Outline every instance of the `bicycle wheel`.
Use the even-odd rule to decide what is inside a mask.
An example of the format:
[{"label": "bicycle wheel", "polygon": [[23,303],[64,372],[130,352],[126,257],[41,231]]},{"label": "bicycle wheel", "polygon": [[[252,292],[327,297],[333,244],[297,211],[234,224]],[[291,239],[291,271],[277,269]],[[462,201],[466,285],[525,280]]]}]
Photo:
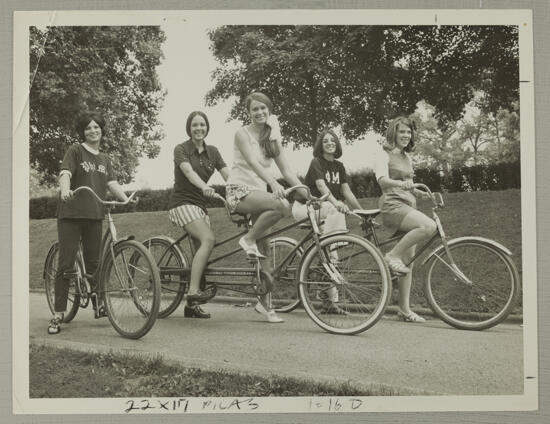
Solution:
[{"label": "bicycle wheel", "polygon": [[160,299],[160,278],[156,264],[147,249],[140,243],[134,240],[126,240],[114,245],[114,257],[110,253],[107,257],[101,273],[101,292],[109,320],[118,333],[127,338],[137,339],[145,335],[153,326],[158,314]]},{"label": "bicycle wheel", "polygon": [[[331,333],[352,335],[366,330],[374,325],[382,316],[391,298],[391,278],[387,267],[380,252],[372,243],[361,237],[350,234],[340,234],[325,238],[320,241],[320,250],[315,244],[304,254],[304,258],[299,270],[298,288],[301,301],[310,318],[322,328]],[[332,266],[328,266],[322,259],[321,250],[330,260]]]},{"label": "bicycle wheel", "polygon": [[459,329],[474,330],[482,330],[496,325],[504,320],[508,316],[515,304],[520,288],[519,274],[509,255],[489,242],[477,239],[467,239],[455,241],[449,240],[449,248],[454,262],[466,278],[470,280],[471,284],[465,283],[454,269],[451,261],[443,246],[436,251],[434,255],[428,259],[428,270],[424,288],[427,300],[433,310],[443,321]]},{"label": "bicycle wheel", "polygon": [[170,275],[163,272],[163,270],[170,268],[189,269],[189,262],[183,252],[167,238],[161,237],[154,237],[142,242],[148,250],[149,250],[159,269],[161,288],[160,305],[158,315],[159,319],[167,317],[175,311],[183,298],[187,281],[184,281],[183,277],[179,275]]},{"label": "bicycle wheel", "polygon": [[296,282],[296,271],[302,258],[303,250],[299,248],[286,263],[277,271],[277,267],[296,246],[297,242],[295,240],[285,237],[280,237],[270,240],[270,259],[273,271],[273,280],[271,296],[271,302],[276,312],[290,312],[296,308],[300,303]]},{"label": "bicycle wheel", "polygon": [[[55,280],[57,273],[59,254],[59,245],[56,241],[51,247],[47,255],[45,262],[43,274],[43,281],[48,304],[50,310],[53,316],[55,312],[54,303],[55,305]],[[80,297],[77,290],[75,278],[70,280],[69,290],[67,304],[67,311],[64,313],[63,322],[67,323],[73,320],[78,311],[80,303]],[[75,262],[75,267],[80,279],[83,274],[82,270],[82,266],[78,258]]]}]

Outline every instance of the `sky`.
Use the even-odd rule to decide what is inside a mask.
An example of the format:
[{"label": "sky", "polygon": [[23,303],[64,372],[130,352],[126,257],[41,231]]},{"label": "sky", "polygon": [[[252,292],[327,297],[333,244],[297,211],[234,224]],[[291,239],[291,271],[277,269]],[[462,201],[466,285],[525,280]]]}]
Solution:
[{"label": "sky", "polygon": [[[216,68],[217,63],[209,48],[209,39],[207,35],[208,23],[200,20],[188,20],[184,21],[168,21],[162,28],[166,35],[163,51],[165,58],[157,70],[162,86],[168,92],[158,120],[162,123],[165,136],[159,144],[161,148],[160,153],[155,159],[143,158],[138,166],[134,182],[128,186],[138,189],[149,188],[155,189],[172,187],[173,183],[173,151],[175,146],[188,138],[184,128],[188,114],[195,110],[202,110],[207,114],[210,124],[210,130],[206,142],[217,147],[229,167],[233,160],[233,136],[242,123],[238,121],[226,122],[229,116],[231,105],[230,101],[211,107],[205,107],[205,95],[215,85],[211,78],[211,72]],[[344,139],[342,160],[349,172],[372,167],[373,158],[378,147],[376,141],[379,136],[375,134],[368,134],[364,140],[356,140],[349,146]],[[293,169],[300,175],[304,175],[307,170],[303,163],[309,163],[312,158],[311,148],[295,150],[290,146],[286,148],[286,155]],[[224,179],[216,172],[210,181],[211,184],[222,184]],[[272,172],[277,176],[281,175],[276,168]]]}]

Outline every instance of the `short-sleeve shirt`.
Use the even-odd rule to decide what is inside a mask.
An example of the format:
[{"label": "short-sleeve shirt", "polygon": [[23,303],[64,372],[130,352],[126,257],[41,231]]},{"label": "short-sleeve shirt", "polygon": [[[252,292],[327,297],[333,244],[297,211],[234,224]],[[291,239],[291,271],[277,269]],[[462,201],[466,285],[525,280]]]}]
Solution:
[{"label": "short-sleeve shirt", "polygon": [[204,143],[204,148],[200,154],[192,140],[188,140],[176,146],[174,150],[174,187],[170,199],[168,208],[171,209],[186,204],[195,205],[207,212],[206,205],[206,200],[201,189],[192,184],[182,171],[180,165],[185,162],[190,164],[192,168],[206,184],[215,171],[223,169],[226,165],[216,147]]},{"label": "short-sleeve shirt", "polygon": [[321,194],[316,185],[316,181],[322,179],[325,183],[334,197],[339,200],[344,200],[344,197],[341,188],[343,184],[348,182],[348,177],[343,163],[337,160],[330,161],[325,159],[324,157],[315,157],[311,162],[305,178],[305,184],[310,188],[312,196],[320,197]]},{"label": "short-sleeve shirt", "polygon": [[[60,175],[67,173],[70,177],[70,189],[74,190],[79,187],[84,186],[90,187],[101,199],[105,199],[108,184],[116,181],[111,162],[108,156],[87,146],[84,144],[74,144],[69,147],[62,161]],[[84,191],[79,193],[71,200],[66,202],[58,201],[57,217],[61,219],[68,218],[103,219],[105,215],[105,209],[91,193]]]},{"label": "short-sleeve shirt", "polygon": [[389,153],[382,151],[377,158],[374,172],[376,176],[377,182],[382,177],[387,177],[396,180],[409,180],[414,178],[414,171],[411,158],[407,153],[403,154],[399,153]]}]

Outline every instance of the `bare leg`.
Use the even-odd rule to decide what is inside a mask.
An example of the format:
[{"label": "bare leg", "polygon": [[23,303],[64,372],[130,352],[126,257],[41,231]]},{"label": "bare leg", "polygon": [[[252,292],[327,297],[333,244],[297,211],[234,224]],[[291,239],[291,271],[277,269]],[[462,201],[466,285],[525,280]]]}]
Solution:
[{"label": "bare leg", "polygon": [[[412,263],[409,267],[411,271],[398,279],[399,298],[398,302],[400,310],[407,315],[411,312],[410,305],[410,295],[412,284]],[[415,251],[415,246],[406,251],[404,257],[402,258],[405,263],[413,256]]]},{"label": "bare leg", "polygon": [[407,233],[388,253],[389,256],[401,258],[405,255],[406,251],[418,243],[429,239],[436,232],[436,225],[434,221],[422,213],[416,210],[413,210],[406,215],[401,224],[399,230]]},{"label": "bare leg", "polygon": [[209,257],[215,243],[215,237],[209,225],[205,219],[197,219],[186,225],[184,230],[192,237],[194,244],[198,247],[193,258],[191,268],[190,285],[188,294],[196,294],[199,289],[199,285]]}]

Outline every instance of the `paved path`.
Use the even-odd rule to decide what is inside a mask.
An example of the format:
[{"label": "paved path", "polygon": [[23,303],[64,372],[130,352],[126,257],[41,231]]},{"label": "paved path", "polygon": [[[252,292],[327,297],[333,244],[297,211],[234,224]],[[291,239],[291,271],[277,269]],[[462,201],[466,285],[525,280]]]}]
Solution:
[{"label": "paved path", "polygon": [[64,326],[60,334],[53,336],[46,335],[46,327],[50,316],[43,293],[30,293],[30,337],[32,342],[53,344],[87,350],[118,350],[150,355],[161,354],[168,360],[202,368],[229,369],[261,374],[289,375],[323,381],[349,381],[360,386],[381,385],[397,390],[401,394],[454,394],[469,395],[492,394],[523,394],[523,342],[522,329],[519,324],[502,324],[494,328],[480,332],[463,331],[452,328],[438,320],[430,320],[424,324],[413,324],[396,321],[393,315],[386,317],[369,330],[356,336],[338,336],[327,333],[315,325],[302,310],[282,315],[287,321],[282,324],[268,324],[250,307],[238,307],[227,304],[209,304],[204,308],[213,314],[211,319],[185,319],[182,306],[169,318],[157,321],[152,330],[142,339],[135,341],[122,338],[114,330],[107,319],[93,320],[90,308],[79,312],[73,322]]}]

